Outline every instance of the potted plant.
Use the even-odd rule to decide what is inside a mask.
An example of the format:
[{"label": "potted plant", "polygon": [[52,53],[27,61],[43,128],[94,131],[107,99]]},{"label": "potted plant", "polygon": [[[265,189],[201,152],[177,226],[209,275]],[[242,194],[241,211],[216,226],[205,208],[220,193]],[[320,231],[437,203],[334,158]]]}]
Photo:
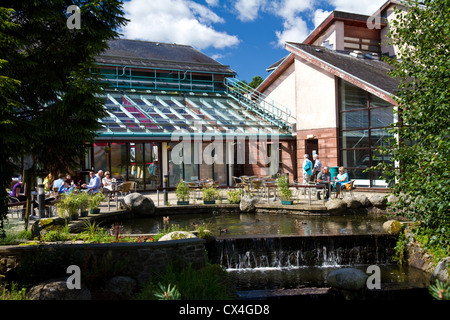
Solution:
[{"label": "potted plant", "polygon": [[91,215],[92,214],[99,214],[100,212],[100,211],[99,207],[101,202],[105,199],[105,195],[103,194],[104,193],[98,192],[94,194],[90,194],[89,205]]},{"label": "potted plant", "polygon": [[288,177],[286,176],[280,176],[277,180],[277,186],[282,205],[291,205],[294,203],[291,199],[292,195],[292,191],[290,190],[289,185]]},{"label": "potted plant", "polygon": [[68,218],[72,220],[76,220],[78,217],[78,212],[80,208],[80,202],[77,193],[71,192],[73,193],[68,193],[62,194],[60,202],[57,205],[58,210],[58,214],[62,217],[64,217]]},{"label": "potted plant", "polygon": [[176,191],[177,201],[178,199],[177,204],[180,205],[185,205],[189,204],[190,191],[189,188],[188,184],[185,181],[181,180],[177,185]]},{"label": "potted plant", "polygon": [[239,204],[241,200],[241,198],[243,194],[243,190],[239,188],[238,189],[230,190],[227,191],[227,198],[229,203],[232,204]]},{"label": "potted plant", "polygon": [[204,204],[215,204],[215,201],[219,195],[219,191],[215,188],[212,186],[208,187],[206,187],[202,188],[202,197]]},{"label": "potted plant", "polygon": [[88,193],[84,192],[81,192],[77,194],[79,203],[80,212],[80,216],[83,217],[87,217],[88,215],[88,209],[90,200],[90,196]]}]

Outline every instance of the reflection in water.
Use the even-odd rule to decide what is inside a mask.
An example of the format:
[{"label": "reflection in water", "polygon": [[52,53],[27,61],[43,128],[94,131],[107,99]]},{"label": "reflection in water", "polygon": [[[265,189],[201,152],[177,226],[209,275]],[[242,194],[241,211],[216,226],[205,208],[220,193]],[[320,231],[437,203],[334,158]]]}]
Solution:
[{"label": "reflection in water", "polygon": [[[218,238],[258,235],[292,235],[305,236],[335,234],[376,234],[383,233],[382,224],[387,220],[384,218],[361,215],[337,216],[307,216],[287,214],[254,213],[256,214],[234,214],[212,215],[199,214],[177,215],[170,216],[170,225],[178,225],[183,228],[191,230],[195,230],[198,225],[203,225],[209,230]],[[162,216],[161,217],[147,218],[129,220],[123,222],[124,227],[122,232],[129,234],[142,234],[147,233],[154,234],[159,232],[164,229],[163,220]]]}]

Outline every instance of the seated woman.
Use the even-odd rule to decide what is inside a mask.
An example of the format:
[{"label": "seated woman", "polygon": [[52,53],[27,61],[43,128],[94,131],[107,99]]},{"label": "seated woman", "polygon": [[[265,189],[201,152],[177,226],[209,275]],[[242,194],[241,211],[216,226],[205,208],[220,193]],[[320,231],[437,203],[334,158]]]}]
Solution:
[{"label": "seated woman", "polygon": [[63,184],[62,184],[58,190],[59,194],[70,193],[72,192],[73,188],[73,186],[71,186],[71,180],[67,179],[65,179]]},{"label": "seated woman", "polygon": [[345,168],[343,167],[339,167],[338,171],[339,171],[338,175],[335,178],[335,183],[337,191],[336,192],[336,198],[338,197],[342,188],[342,186],[350,182],[350,180],[348,175],[349,174],[345,172]]},{"label": "seated woman", "polygon": [[105,188],[111,191],[113,190],[113,180],[109,171],[107,171],[105,172],[105,176],[102,180],[103,189],[104,188]]}]

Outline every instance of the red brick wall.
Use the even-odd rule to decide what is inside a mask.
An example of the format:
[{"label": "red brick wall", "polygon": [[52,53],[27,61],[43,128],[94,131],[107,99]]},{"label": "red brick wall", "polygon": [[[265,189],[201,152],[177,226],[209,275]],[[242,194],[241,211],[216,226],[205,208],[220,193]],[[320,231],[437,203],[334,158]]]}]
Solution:
[{"label": "red brick wall", "polygon": [[[281,161],[282,165],[282,173],[289,173],[289,177],[291,182],[296,178],[296,144],[295,139],[291,141],[280,141],[282,152],[282,157]],[[246,175],[265,176],[266,174],[265,168],[268,168],[268,165],[264,165],[259,161],[255,164],[249,164],[249,154],[256,155],[258,151],[257,148],[248,148],[251,147],[247,142],[246,149],[246,163],[242,167],[243,171],[242,175]]]},{"label": "red brick wall", "polygon": [[314,135],[314,139],[318,139],[318,150],[319,158],[322,162],[322,166],[326,165],[330,167],[331,166],[338,166],[339,162],[338,141],[338,132],[336,128],[324,128],[326,129],[302,130],[297,131],[297,158],[298,160],[297,169],[299,177],[303,176],[302,175],[302,168],[303,156],[306,152],[305,147],[305,141],[309,135]]}]

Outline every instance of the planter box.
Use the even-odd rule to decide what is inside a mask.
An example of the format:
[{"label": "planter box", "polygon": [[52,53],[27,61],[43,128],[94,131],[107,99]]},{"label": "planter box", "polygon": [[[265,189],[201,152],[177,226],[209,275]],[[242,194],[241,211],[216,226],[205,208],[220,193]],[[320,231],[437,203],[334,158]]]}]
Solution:
[{"label": "planter box", "polygon": [[283,205],[293,205],[293,200],[282,200],[281,203]]},{"label": "planter box", "polygon": [[216,200],[204,200],[203,203],[206,204],[215,204],[216,202]]},{"label": "planter box", "polygon": [[80,217],[87,217],[89,212],[87,211],[81,211],[80,213]]},{"label": "planter box", "polygon": [[177,205],[189,205],[189,201],[177,201]]},{"label": "planter box", "polygon": [[98,208],[96,209],[92,209],[90,210],[90,214],[99,214],[100,213],[100,209]]}]

